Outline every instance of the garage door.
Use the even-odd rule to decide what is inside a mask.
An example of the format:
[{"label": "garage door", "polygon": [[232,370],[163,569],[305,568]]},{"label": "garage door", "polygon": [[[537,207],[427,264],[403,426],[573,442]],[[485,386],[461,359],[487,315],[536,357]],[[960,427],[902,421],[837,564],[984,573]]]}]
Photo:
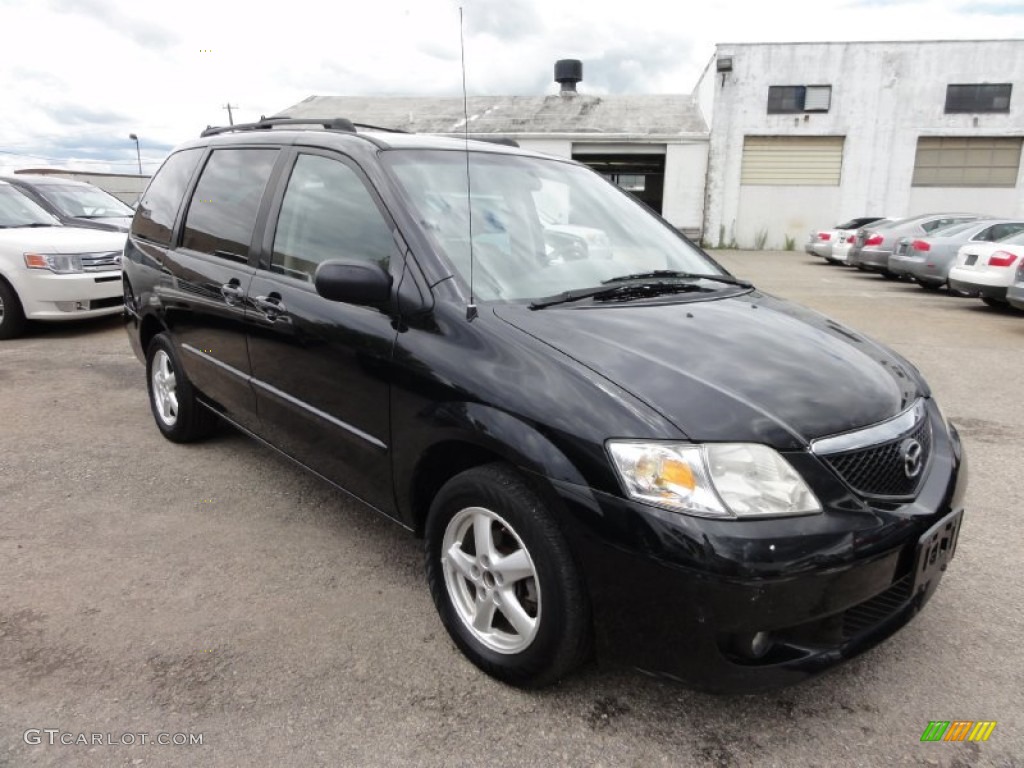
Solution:
[{"label": "garage door", "polygon": [[744,141],[741,184],[746,185],[837,186],[840,182],[844,136],[813,137],[767,137],[747,136]]}]

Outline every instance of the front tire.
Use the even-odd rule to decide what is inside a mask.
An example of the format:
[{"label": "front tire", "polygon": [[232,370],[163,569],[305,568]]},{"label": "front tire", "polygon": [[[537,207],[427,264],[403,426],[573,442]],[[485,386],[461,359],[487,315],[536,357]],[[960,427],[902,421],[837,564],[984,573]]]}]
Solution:
[{"label": "front tire", "polygon": [[484,672],[508,684],[532,689],[552,684],[582,663],[590,647],[590,614],[585,592],[569,547],[545,504],[514,470],[500,463],[473,468],[454,477],[441,489],[431,506],[426,525],[426,571],[431,594],[446,630],[460,650]]},{"label": "front tire", "polygon": [[2,279],[0,279],[0,340],[15,338],[23,333],[27,324],[22,305],[19,298],[13,288]]},{"label": "front tire", "polygon": [[216,416],[197,401],[194,388],[186,376],[171,342],[166,333],[160,333],[152,339],[147,349],[147,380],[150,405],[156,424],[163,436],[174,442],[181,443],[193,442],[207,437],[216,426]]}]

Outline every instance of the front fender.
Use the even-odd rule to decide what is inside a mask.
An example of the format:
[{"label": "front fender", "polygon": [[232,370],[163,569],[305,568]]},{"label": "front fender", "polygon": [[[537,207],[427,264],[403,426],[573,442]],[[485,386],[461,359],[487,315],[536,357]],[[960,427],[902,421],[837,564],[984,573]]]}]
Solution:
[{"label": "front fender", "polygon": [[[424,473],[449,471],[479,463],[480,458],[505,461],[534,476],[582,486],[590,485],[579,455],[573,457],[534,425],[510,413],[485,404],[468,402],[446,402],[437,404],[418,414],[418,428],[403,435],[395,435],[393,456],[397,507],[403,519],[418,531],[429,500],[422,499],[424,493],[431,497],[447,477],[435,479],[423,477]],[[606,462],[603,455],[583,460]]]}]

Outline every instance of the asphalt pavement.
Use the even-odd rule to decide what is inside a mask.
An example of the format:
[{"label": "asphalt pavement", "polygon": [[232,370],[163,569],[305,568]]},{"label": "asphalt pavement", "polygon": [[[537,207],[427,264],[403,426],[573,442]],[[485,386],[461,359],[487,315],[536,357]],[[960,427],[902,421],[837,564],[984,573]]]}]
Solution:
[{"label": "asphalt pavement", "polygon": [[[260,445],[227,429],[202,445],[177,446],[159,437],[148,408],[144,374],[117,319],[37,328],[24,338],[0,343],[0,766],[612,766],[1024,766],[1024,537],[1021,435],[1024,431],[1024,316],[825,263],[799,252],[716,252],[724,264],[762,289],[810,306],[891,345],[923,371],[947,417],[959,426],[970,458],[970,489],[958,553],[933,600],[911,624],[877,648],[810,682],[767,694],[727,697],[706,695],[626,670],[590,666],[552,689],[524,692],[496,683],[463,659],[443,632],[424,583],[421,542]],[[987,720],[998,722],[986,743],[921,743],[922,731],[933,720]]]}]

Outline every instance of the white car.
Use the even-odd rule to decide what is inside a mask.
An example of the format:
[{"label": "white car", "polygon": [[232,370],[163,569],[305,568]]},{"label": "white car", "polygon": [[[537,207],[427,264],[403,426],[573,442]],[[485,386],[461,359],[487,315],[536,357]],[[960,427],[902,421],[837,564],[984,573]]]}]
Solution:
[{"label": "white car", "polygon": [[955,290],[979,293],[983,301],[990,306],[1005,306],[1007,302],[1007,291],[1013,283],[1017,269],[1024,257],[1024,233],[1020,233],[993,243],[970,243],[959,249],[956,261],[949,274],[949,286]]},{"label": "white car", "polygon": [[56,321],[94,317],[120,313],[123,305],[120,260],[126,238],[125,233],[62,226],[57,220],[11,185],[0,182],[0,340],[15,337],[23,331],[27,320]]}]

